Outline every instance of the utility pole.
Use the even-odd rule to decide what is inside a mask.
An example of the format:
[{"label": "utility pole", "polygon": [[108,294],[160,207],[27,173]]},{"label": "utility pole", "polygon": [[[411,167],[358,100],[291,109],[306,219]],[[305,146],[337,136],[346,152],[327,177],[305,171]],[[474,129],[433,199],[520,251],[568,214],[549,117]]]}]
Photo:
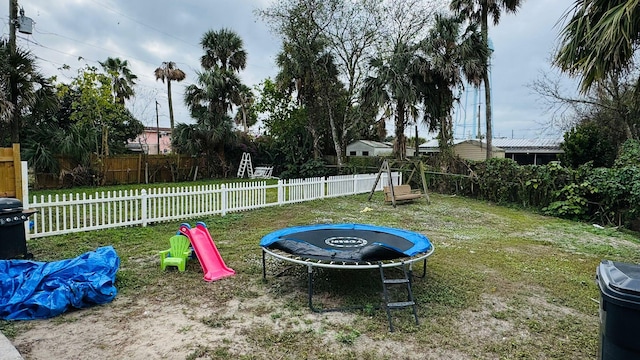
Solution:
[{"label": "utility pole", "polygon": [[160,134],[159,121],[158,108],[159,104],[157,100],[155,101],[156,109],[156,119],[157,137],[157,153],[159,156],[160,152]]},{"label": "utility pole", "polygon": [[[11,132],[11,143],[20,143],[19,134],[19,129],[20,109],[18,105],[18,101],[19,91],[15,75],[10,75],[10,84],[9,95],[10,101],[13,105],[13,110],[9,121]],[[17,0],[10,0],[9,17],[10,15],[9,24],[10,31],[9,44],[10,58],[15,57],[17,51],[16,42],[16,28],[18,24],[17,22],[18,6]]]},{"label": "utility pole", "polygon": [[13,55],[16,53],[16,31],[17,25],[18,5],[17,0],[10,0],[9,7],[9,14],[10,18],[9,25],[10,31],[9,38],[9,42],[10,54]]},{"label": "utility pole", "polygon": [[[18,0],[9,0],[9,50],[10,64],[14,61],[13,58],[15,58],[17,53],[16,36],[16,30],[18,30],[22,33],[31,34],[32,20],[24,16],[24,11],[20,10],[20,20],[18,20]],[[9,120],[9,126],[11,134],[11,143],[20,143],[19,133],[20,129],[21,110],[18,101],[20,94],[17,82],[18,82],[17,75],[14,70],[9,78],[9,97],[10,101],[13,105],[13,110]]]}]

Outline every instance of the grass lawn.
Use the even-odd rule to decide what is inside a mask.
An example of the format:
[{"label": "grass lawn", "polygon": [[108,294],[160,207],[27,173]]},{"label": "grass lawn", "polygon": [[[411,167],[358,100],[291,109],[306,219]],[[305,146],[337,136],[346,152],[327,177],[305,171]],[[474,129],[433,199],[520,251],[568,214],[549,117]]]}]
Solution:
[{"label": "grass lawn", "polygon": [[[113,245],[122,260],[117,277],[118,296],[111,304],[73,311],[45,321],[0,322],[0,330],[9,337],[26,359],[72,358],[77,359],[116,358],[139,359],[585,359],[595,357],[598,345],[598,307],[599,291],[594,282],[595,270],[601,259],[640,263],[640,242],[637,235],[549,217],[469,199],[432,194],[430,206],[423,200],[394,208],[383,204],[382,193],[376,193],[372,202],[367,201],[368,194],[264,209],[185,221],[205,221],[227,265],[236,270],[237,275],[211,283],[204,282],[198,261],[190,261],[186,272],[160,271],[158,251],[168,248],[168,238],[178,230],[179,222],[40,238],[27,244],[37,260],[48,261],[69,258],[104,245]],[[307,268],[269,259],[267,281],[263,281],[259,240],[267,233],[290,225],[355,222],[402,228],[424,233],[432,240],[436,250],[428,262],[426,278],[413,281],[421,324],[415,325],[410,309],[394,311],[395,333],[389,333],[385,311],[374,309],[382,302],[378,271],[316,270],[315,306],[366,304],[365,309],[351,312],[315,314],[307,308]],[[369,206],[373,211],[359,212]]]}]

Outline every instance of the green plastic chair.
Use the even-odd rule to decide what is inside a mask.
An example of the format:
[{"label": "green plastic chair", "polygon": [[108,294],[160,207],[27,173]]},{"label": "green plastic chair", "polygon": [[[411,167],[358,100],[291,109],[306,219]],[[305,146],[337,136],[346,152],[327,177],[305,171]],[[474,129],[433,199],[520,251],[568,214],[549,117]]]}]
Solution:
[{"label": "green plastic chair", "polygon": [[190,248],[189,250],[190,243],[189,239],[183,235],[175,235],[170,238],[170,241],[171,248],[166,250],[160,251],[160,258],[161,256],[160,265],[162,270],[165,270],[167,266],[177,266],[179,271],[184,272],[185,270],[187,260],[191,253]]}]

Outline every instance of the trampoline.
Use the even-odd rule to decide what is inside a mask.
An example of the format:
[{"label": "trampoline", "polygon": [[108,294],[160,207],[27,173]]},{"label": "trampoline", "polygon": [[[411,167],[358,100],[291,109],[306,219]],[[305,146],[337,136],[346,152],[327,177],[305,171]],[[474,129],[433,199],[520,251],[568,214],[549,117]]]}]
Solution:
[{"label": "trampoline", "polygon": [[383,268],[401,267],[406,273],[408,268],[409,280],[413,275],[413,264],[419,261],[424,261],[422,278],[426,273],[426,260],[434,252],[434,247],[426,236],[415,232],[394,228],[362,224],[323,224],[291,227],[278,230],[264,236],[261,241],[263,269],[263,278],[266,279],[266,254],[285,261],[307,266],[309,306],[312,311],[317,312],[332,311],[341,309],[318,310],[314,308],[312,300],[313,292],[313,267],[340,269],[374,269],[379,268],[384,282]]}]

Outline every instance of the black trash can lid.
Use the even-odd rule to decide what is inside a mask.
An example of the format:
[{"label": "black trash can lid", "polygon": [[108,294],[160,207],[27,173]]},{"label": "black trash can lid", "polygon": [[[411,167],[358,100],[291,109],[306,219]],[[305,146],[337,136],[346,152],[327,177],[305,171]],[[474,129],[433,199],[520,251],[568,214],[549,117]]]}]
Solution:
[{"label": "black trash can lid", "polygon": [[597,277],[599,286],[603,294],[622,300],[631,301],[640,305],[640,265],[603,260],[600,264],[597,270]]},{"label": "black trash can lid", "polygon": [[22,206],[23,206],[22,202],[18,199],[14,198],[0,198],[0,213],[1,213],[13,212],[22,211]]}]

